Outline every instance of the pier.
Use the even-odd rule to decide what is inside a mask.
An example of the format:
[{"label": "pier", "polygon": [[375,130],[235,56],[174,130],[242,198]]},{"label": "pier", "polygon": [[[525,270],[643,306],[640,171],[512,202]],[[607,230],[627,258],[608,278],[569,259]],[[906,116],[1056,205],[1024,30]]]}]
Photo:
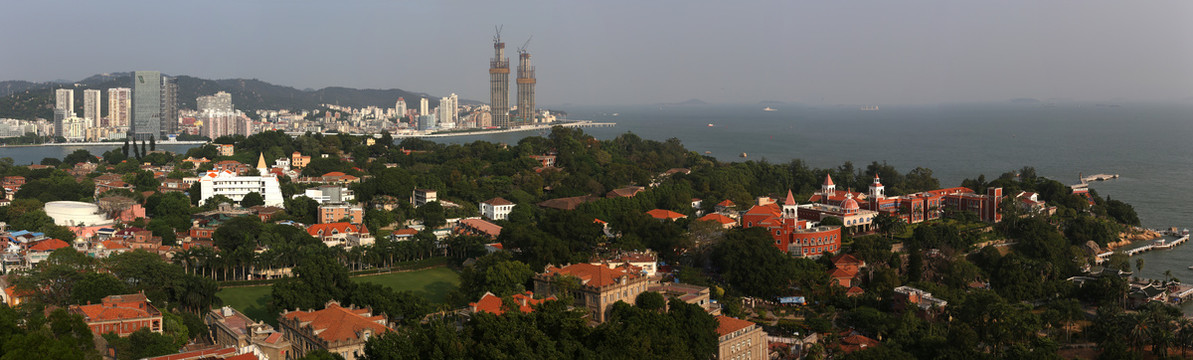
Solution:
[{"label": "pier", "polygon": [[[1186,234],[1181,237],[1170,242],[1164,239],[1156,240],[1154,243],[1131,249],[1124,251],[1127,256],[1132,256],[1152,250],[1164,250],[1169,249],[1189,241],[1189,235]],[[1106,261],[1109,257],[1115,253],[1114,251],[1108,251],[1096,255],[1096,263],[1100,264]]]},{"label": "pier", "polygon": [[1095,181],[1102,181],[1114,179],[1118,178],[1120,176],[1117,174],[1097,174],[1089,176],[1081,176],[1081,183],[1087,183]]}]

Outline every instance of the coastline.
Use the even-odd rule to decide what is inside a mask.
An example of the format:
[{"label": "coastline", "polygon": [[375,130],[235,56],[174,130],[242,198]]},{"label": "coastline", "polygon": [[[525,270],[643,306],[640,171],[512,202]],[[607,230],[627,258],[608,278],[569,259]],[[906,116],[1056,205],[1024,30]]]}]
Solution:
[{"label": "coastline", "polygon": [[[4,145],[0,145],[0,148],[12,148],[33,147],[56,146],[119,146],[123,145],[123,142],[86,142],[72,143],[69,142],[65,143],[54,143],[32,144]],[[196,140],[194,141],[168,141],[155,144],[161,146],[176,145],[195,145],[208,143],[208,141]]]},{"label": "coastline", "polygon": [[1154,240],[1163,237],[1163,234],[1154,230],[1141,228],[1142,227],[1133,227],[1119,234],[1119,241],[1107,244],[1106,251],[1111,251],[1128,246],[1137,242]]}]

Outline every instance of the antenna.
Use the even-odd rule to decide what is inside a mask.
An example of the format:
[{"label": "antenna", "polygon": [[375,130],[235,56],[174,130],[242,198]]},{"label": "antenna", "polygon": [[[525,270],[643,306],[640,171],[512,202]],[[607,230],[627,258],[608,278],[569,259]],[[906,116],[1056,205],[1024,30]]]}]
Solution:
[{"label": "antenna", "polygon": [[533,35],[531,35],[528,39],[522,46],[518,48],[518,52],[519,54],[526,53],[526,49],[529,43],[533,37]]}]

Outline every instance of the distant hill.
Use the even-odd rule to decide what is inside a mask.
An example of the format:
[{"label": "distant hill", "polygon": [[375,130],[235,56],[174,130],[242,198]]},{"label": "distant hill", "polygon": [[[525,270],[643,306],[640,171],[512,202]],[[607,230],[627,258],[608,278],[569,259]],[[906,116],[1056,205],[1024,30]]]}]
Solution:
[{"label": "distant hill", "polygon": [[[255,79],[233,79],[209,80],[184,75],[174,76],[179,87],[178,102],[181,109],[194,109],[197,97],[223,91],[230,93],[236,109],[248,111],[263,109],[315,109],[321,104],[338,104],[342,106],[361,107],[369,106],[392,107],[400,96],[405,98],[409,107],[418,107],[418,98],[427,97],[431,107],[437,106],[439,97],[419,92],[414,92],[401,89],[357,89],[341,87],[329,87],[311,91],[273,84]],[[131,72],[94,75],[74,83],[65,84],[48,82],[38,83],[23,81],[0,81],[0,118],[30,119],[35,117],[52,118],[53,89],[71,86],[75,89],[76,111],[81,115],[82,99],[82,89],[105,89],[117,87],[131,87]],[[460,100],[465,104],[476,104],[480,102],[468,100]],[[102,111],[106,114],[106,92]]]}]

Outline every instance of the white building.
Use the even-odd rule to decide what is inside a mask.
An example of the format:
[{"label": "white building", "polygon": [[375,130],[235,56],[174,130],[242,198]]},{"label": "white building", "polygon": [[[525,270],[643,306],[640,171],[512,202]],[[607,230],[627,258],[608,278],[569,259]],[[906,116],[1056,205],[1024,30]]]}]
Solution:
[{"label": "white building", "polygon": [[115,224],[113,220],[108,218],[100,209],[98,205],[91,203],[72,201],[54,201],[45,204],[44,209],[47,215],[51,217],[56,225],[65,226],[102,226]]},{"label": "white building", "polygon": [[55,90],[55,105],[54,109],[58,110],[59,109],[64,110],[64,112],[68,114],[74,111],[74,96],[73,89],[67,89],[64,88]]},{"label": "white building", "polygon": [[294,195],[293,198],[297,198],[301,196],[305,196],[315,200],[320,204],[351,202],[355,200],[354,193],[352,190],[335,185],[325,185],[314,188],[306,189],[302,195]]},{"label": "white building", "polygon": [[420,108],[419,115],[429,115],[429,104],[427,99],[425,98],[420,98]]},{"label": "white building", "polygon": [[269,174],[258,176],[239,176],[230,171],[209,171],[199,180],[201,197],[200,205],[205,204],[208,199],[217,195],[223,195],[239,203],[248,192],[256,192],[264,196],[264,206],[283,206],[283,198],[277,177]]},{"label": "white building", "polygon": [[515,204],[503,198],[497,197],[480,203],[479,205],[480,211],[483,217],[490,220],[506,220]]}]

